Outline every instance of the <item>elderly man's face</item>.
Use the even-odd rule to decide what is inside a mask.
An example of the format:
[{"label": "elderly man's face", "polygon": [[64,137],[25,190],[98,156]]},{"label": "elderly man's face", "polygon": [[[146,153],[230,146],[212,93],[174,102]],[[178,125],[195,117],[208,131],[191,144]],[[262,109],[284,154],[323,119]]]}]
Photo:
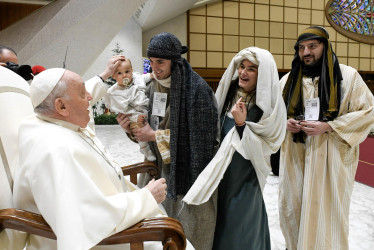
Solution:
[{"label": "elderly man's face", "polygon": [[324,48],[324,44],[321,42],[317,40],[307,40],[299,43],[298,51],[300,59],[305,65],[309,65],[311,66],[317,63],[322,57]]},{"label": "elderly man's face", "polygon": [[162,80],[168,78],[171,74],[171,60],[166,60],[168,59],[150,57],[150,65],[152,69],[152,73],[154,74],[157,79]]},{"label": "elderly man's face", "polygon": [[75,73],[70,71],[66,71],[64,75],[64,79],[62,80],[67,80],[68,84],[67,93],[69,97],[68,98],[64,98],[67,104],[67,108],[69,112],[67,119],[67,121],[83,128],[85,128],[90,120],[88,106],[89,108],[89,101],[92,100],[92,96],[86,91],[85,85],[82,79],[79,75]]},{"label": "elderly man's face", "polygon": [[16,55],[11,51],[6,49],[5,48],[2,52],[2,54],[0,56],[0,65],[4,66],[5,64],[6,66],[6,62],[14,62],[12,63],[18,64],[18,59]]}]

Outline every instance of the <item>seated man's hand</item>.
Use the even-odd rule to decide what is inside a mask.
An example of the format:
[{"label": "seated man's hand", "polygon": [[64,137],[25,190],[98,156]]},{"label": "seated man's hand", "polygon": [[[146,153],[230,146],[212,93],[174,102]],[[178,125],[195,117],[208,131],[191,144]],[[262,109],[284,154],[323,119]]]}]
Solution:
[{"label": "seated man's hand", "polygon": [[161,178],[157,180],[153,179],[144,187],[148,189],[152,194],[158,204],[159,204],[165,200],[166,196],[166,187],[167,189],[166,180],[163,178]]},{"label": "seated man's hand", "polygon": [[116,118],[116,119],[120,126],[124,129],[126,133],[130,133],[131,132],[130,129],[130,118],[131,114],[127,114],[119,113]]},{"label": "seated man's hand", "polygon": [[109,59],[106,67],[104,71],[104,72],[101,73],[100,76],[103,80],[106,80],[115,73],[115,71],[120,63],[122,62],[120,61],[125,61],[126,59],[126,57],[122,55],[116,55]]}]

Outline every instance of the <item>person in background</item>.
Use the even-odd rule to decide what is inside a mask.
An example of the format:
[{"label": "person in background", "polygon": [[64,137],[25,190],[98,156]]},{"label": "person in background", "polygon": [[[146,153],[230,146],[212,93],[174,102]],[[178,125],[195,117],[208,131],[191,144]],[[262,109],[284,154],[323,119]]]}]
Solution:
[{"label": "person in background", "polygon": [[267,214],[262,193],[267,177],[271,170],[270,163],[270,155],[277,151],[284,139],[286,131],[286,111],[281,93],[277,68],[273,57],[269,51],[255,47],[248,47],[235,55],[222,77],[215,95],[218,103],[218,110],[220,114],[221,134],[221,145],[214,158],[200,175],[183,200],[187,203],[197,205],[205,203],[218,186],[218,210],[213,249],[261,249],[266,250],[271,249]]},{"label": "person in background", "polygon": [[[149,106],[149,115],[148,122],[144,127],[135,129],[132,132],[137,141],[148,141],[153,152],[156,156],[156,163],[160,169],[162,175],[167,181],[167,199],[162,203],[169,216],[178,219],[182,224],[187,237],[195,248],[199,250],[211,249],[214,235],[216,212],[216,201],[215,196],[208,202],[200,206],[192,206],[181,204],[182,199],[201,172],[213,157],[217,143],[218,125],[218,116],[215,98],[212,90],[209,86],[197,73],[193,71],[189,63],[181,55],[187,52],[188,48],[182,45],[178,38],[172,34],[164,32],[156,35],[151,38],[147,51],[154,77],[148,86]],[[121,114],[117,116],[118,123],[130,134],[130,122],[129,115]],[[138,181],[144,185],[149,180],[143,176]]]},{"label": "person in background", "polygon": [[37,75],[45,70],[46,70],[43,66],[39,65],[34,65],[32,68],[33,75],[35,76]]},{"label": "person in background", "polygon": [[12,48],[2,45],[0,45],[0,66],[6,67],[7,68],[13,71],[19,75],[27,81],[31,80],[33,76],[32,75],[32,70],[30,65],[18,65],[18,58],[16,53]]},{"label": "person in background", "polygon": [[281,147],[280,165],[279,204],[280,225],[286,241],[286,246],[288,250],[305,249],[348,249],[349,213],[350,202],[359,158],[359,145],[367,136],[374,121],[374,99],[372,94],[358,72],[353,68],[339,63],[329,40],[329,34],[324,28],[317,26],[312,26],[301,32],[295,45],[295,54],[291,71],[280,80],[283,87],[283,96],[287,109],[287,136]]},{"label": "person in background", "polygon": [[5,66],[7,62],[11,62],[15,64],[18,64],[18,58],[16,53],[12,48],[2,45],[0,45],[0,66]]}]

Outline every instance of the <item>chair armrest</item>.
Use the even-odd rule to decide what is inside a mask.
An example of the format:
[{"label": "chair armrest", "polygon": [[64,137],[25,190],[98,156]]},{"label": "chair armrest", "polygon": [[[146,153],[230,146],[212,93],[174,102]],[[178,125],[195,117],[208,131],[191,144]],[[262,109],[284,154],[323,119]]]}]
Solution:
[{"label": "chair armrest", "polygon": [[163,244],[163,249],[186,249],[186,238],[182,226],[178,220],[168,217],[155,217],[153,218],[147,218],[127,229],[111,236],[105,239],[98,244],[101,245],[107,245],[127,243],[141,243],[145,241],[161,241]]},{"label": "chair armrest", "polygon": [[36,235],[51,239],[56,239],[56,237],[52,230],[48,224],[41,215],[37,214],[27,211],[11,208],[5,209],[0,210],[0,232],[7,228],[16,230]]},{"label": "chair armrest", "polygon": [[157,165],[152,162],[142,162],[138,163],[122,167],[123,174],[126,175],[130,175],[130,179],[132,183],[137,184],[137,174],[140,173],[147,173],[149,174],[151,178],[155,178],[155,179],[159,178],[159,169]]},{"label": "chair armrest", "polygon": [[[107,238],[100,242],[99,245],[109,245],[131,243],[131,249],[143,249],[142,246],[144,241],[160,241],[164,244],[164,249],[179,249],[184,250],[186,247],[186,240],[182,226],[177,220],[169,217],[157,217],[153,218],[144,219],[131,227]],[[7,228],[12,229],[47,238],[56,240],[56,236],[48,224],[41,215],[26,211],[12,208],[0,210],[0,232]]]}]

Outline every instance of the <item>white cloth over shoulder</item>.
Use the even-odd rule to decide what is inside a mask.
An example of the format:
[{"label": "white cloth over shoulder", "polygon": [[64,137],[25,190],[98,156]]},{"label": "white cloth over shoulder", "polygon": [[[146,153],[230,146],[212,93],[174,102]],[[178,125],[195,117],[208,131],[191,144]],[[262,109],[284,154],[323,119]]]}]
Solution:
[{"label": "white cloth over shoulder", "polygon": [[241,140],[235,128],[231,129],[222,142],[218,151],[215,156],[200,175],[184,198],[185,203],[198,205],[206,202],[218,186],[230,162],[235,151],[239,152],[244,158],[251,161],[255,169],[260,186],[263,191],[267,177],[270,171],[270,155],[276,152],[279,148],[284,139],[286,131],[286,110],[280,90],[278,71],[273,56],[266,50],[254,47],[249,47],[239,52],[231,61],[220,82],[215,95],[218,103],[218,110],[220,115],[232,80],[236,74],[239,64],[245,59],[249,58],[251,54],[255,56],[259,63],[258,68],[258,75],[256,91],[256,104],[264,113],[259,123],[247,122]]},{"label": "white cloth over shoulder", "polygon": [[114,112],[118,113],[131,114],[138,114],[140,113],[145,114],[148,107],[149,100],[145,94],[146,84],[150,79],[150,74],[141,75],[141,74],[135,72],[133,75],[133,82],[131,86],[127,88],[121,86],[117,83],[108,89],[107,94],[102,98],[107,108]]}]

